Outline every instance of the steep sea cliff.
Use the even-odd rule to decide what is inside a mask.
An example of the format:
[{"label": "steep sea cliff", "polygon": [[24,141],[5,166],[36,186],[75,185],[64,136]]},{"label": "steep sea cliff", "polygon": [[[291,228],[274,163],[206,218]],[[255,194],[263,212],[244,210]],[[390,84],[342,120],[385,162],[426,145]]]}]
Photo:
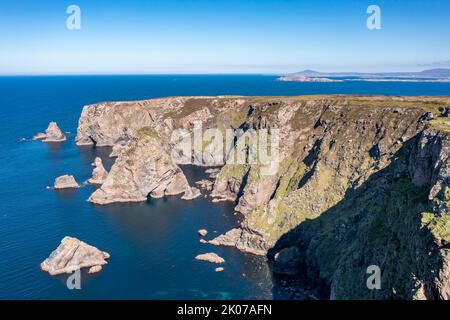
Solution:
[{"label": "steep sea cliff", "polygon": [[[450,222],[448,212],[450,197],[450,165],[448,160],[450,144],[450,130],[447,118],[438,118],[440,107],[449,105],[450,99],[425,97],[331,96],[269,97],[221,96],[217,97],[182,97],[129,102],[108,102],[86,106],[80,117],[76,141],[80,145],[112,146],[116,160],[104,184],[91,197],[89,201],[100,204],[129,201],[142,201],[147,198],[181,193],[188,187],[179,165],[189,162],[201,166],[213,163],[220,167],[210,196],[217,201],[227,200],[235,202],[235,210],[244,216],[241,226],[209,242],[214,244],[232,246],[244,251],[266,255],[274,273],[294,277],[318,297],[340,299],[450,299],[449,262]],[[201,120],[203,133],[209,129],[246,131],[267,129],[270,137],[277,129],[280,143],[278,170],[272,175],[261,175],[261,165],[249,163],[239,164],[226,163],[228,152],[239,148],[239,137],[227,145],[211,141],[203,142],[201,153],[194,151],[189,160],[178,161],[168,156],[174,151],[173,132],[181,129],[191,134],[197,122]],[[371,290],[367,287],[367,267],[377,265],[381,271],[381,289]],[[247,156],[250,148],[245,143]]]}]

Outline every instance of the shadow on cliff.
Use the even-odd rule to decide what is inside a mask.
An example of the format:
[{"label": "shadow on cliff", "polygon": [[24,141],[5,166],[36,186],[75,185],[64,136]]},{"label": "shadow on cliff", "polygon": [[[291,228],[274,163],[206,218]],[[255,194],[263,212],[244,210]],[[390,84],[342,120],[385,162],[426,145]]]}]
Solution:
[{"label": "shadow on cliff", "polygon": [[[409,160],[415,152],[419,134],[403,144],[400,150],[391,157],[391,163],[386,167],[373,174],[357,188],[349,188],[342,200],[316,218],[305,221],[282,236],[268,253],[268,259],[273,271],[273,295],[275,299],[303,299],[308,297],[303,294],[305,290],[320,299],[336,298],[357,299],[411,299],[418,281],[425,283],[426,298],[433,298],[433,288],[426,286],[432,283],[431,272],[438,270],[442,264],[432,238],[428,231],[421,227],[421,214],[429,208],[427,197],[429,186],[420,188],[413,185],[410,177]],[[367,268],[372,265],[379,266],[381,271],[381,289],[369,290],[367,286],[368,273]],[[298,254],[283,263],[275,261],[275,255],[282,250],[295,246],[298,250]]]}]

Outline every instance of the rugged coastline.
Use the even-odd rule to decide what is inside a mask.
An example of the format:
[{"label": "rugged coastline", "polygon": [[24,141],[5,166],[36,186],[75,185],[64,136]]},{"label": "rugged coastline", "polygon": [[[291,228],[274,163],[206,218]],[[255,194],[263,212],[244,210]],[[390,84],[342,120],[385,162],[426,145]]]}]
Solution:
[{"label": "rugged coastline", "polygon": [[[91,196],[90,201],[97,204],[144,201],[148,198],[187,193],[192,190],[179,166],[185,163],[173,159],[174,144],[170,137],[174,130],[182,129],[192,133],[196,121],[202,121],[204,131],[209,128],[230,129],[280,129],[280,165],[276,174],[262,177],[258,164],[225,164],[226,158],[216,156],[237,148],[237,140],[228,146],[209,141],[203,147],[202,154],[192,153],[192,164],[203,165],[202,159],[220,166],[220,171],[214,179],[210,196],[217,200],[236,201],[236,210],[244,216],[243,225],[208,242],[213,244],[234,246],[243,251],[267,255],[274,272],[291,275],[303,274],[304,281],[311,289],[321,287],[321,297],[340,299],[350,298],[361,299],[450,299],[448,242],[450,238],[449,208],[450,194],[450,165],[448,159],[450,144],[449,118],[439,118],[439,107],[450,105],[450,98],[410,97],[320,96],[285,97],[182,97],[129,102],[101,103],[85,107],[80,118],[76,140],[79,145],[111,146],[117,159],[102,186]],[[366,288],[366,270],[368,265],[379,265],[382,270],[382,289],[371,291]]]}]

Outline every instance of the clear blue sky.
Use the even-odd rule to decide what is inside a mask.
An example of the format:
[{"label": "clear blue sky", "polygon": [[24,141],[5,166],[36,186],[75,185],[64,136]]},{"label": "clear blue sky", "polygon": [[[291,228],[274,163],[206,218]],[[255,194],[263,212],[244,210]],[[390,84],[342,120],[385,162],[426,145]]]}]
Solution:
[{"label": "clear blue sky", "polygon": [[[109,73],[280,73],[296,71],[307,68],[322,71],[390,71],[413,70],[450,66],[450,0],[341,0],[239,0],[163,0],[159,1],[117,0],[0,0],[0,74]],[[371,30],[366,29],[366,10],[369,4],[378,4],[382,11],[382,30]],[[66,7],[76,3],[81,9],[81,30],[71,31],[66,28]]]}]

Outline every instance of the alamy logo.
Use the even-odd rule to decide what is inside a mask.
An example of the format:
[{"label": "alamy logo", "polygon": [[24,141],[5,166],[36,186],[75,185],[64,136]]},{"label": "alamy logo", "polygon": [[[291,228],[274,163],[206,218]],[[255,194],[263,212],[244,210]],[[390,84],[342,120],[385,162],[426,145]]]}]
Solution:
[{"label": "alamy logo", "polygon": [[366,13],[371,15],[367,18],[366,26],[367,25],[368,30],[380,30],[381,28],[381,10],[379,6],[377,5],[370,5],[367,9]]},{"label": "alamy logo", "polygon": [[381,288],[381,271],[379,266],[375,265],[370,265],[367,269],[366,273],[371,275],[367,278],[366,286],[367,285],[368,290],[375,290],[373,289],[380,290]]},{"label": "alamy logo", "polygon": [[77,270],[76,268],[73,272],[68,278],[66,282],[66,285],[69,290],[73,290],[75,289],[80,290],[81,288],[81,272],[79,268]]},{"label": "alamy logo", "polygon": [[81,28],[81,10],[79,6],[75,5],[71,5],[67,7],[66,12],[69,16],[66,21],[66,25],[67,29],[72,30],[80,30]]}]

